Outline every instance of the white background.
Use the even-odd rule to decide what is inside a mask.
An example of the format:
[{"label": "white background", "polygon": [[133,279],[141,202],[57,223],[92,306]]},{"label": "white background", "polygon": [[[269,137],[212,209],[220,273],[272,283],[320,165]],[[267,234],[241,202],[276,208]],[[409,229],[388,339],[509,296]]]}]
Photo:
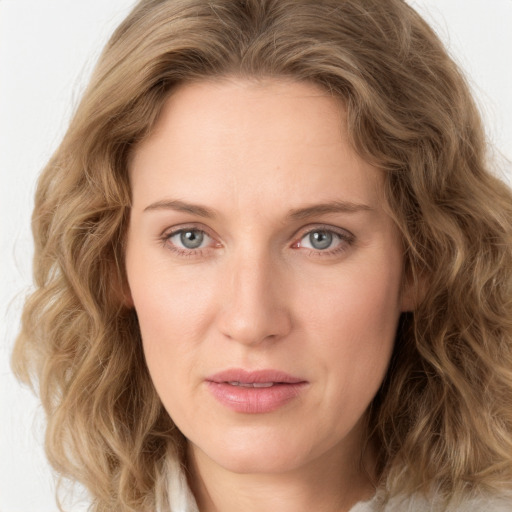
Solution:
[{"label": "white background", "polygon": [[[19,386],[9,370],[9,355],[17,330],[23,297],[30,285],[30,270],[32,249],[29,223],[37,174],[58,144],[94,63],[111,32],[130,10],[134,0],[0,0],[0,318],[0,512],[57,512],[53,495],[54,481],[43,454],[41,443],[44,421],[36,400],[28,390]],[[512,0],[411,0],[412,4],[431,22],[467,74],[483,113],[490,139],[500,156],[500,169],[512,183],[511,167],[504,158],[512,160]],[[74,505],[73,512],[84,510],[84,506]]]}]

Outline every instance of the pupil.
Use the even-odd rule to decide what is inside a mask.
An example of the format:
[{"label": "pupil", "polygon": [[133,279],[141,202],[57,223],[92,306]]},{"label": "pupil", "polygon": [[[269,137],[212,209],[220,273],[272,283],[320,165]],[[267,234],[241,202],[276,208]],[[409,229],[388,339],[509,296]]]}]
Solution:
[{"label": "pupil", "polygon": [[333,237],[331,233],[324,231],[318,231],[310,234],[310,242],[313,247],[320,250],[328,248],[332,243]]},{"label": "pupil", "polygon": [[186,231],[181,233],[180,240],[184,247],[190,249],[194,249],[200,247],[203,241],[204,237],[203,233],[199,231]]}]

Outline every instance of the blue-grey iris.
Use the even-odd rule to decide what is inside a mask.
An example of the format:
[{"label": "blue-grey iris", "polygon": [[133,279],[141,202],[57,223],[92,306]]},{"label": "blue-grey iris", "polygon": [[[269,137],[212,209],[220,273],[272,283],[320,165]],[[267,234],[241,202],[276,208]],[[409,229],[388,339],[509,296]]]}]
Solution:
[{"label": "blue-grey iris", "polygon": [[327,249],[331,246],[333,239],[333,234],[327,231],[314,231],[309,234],[309,239],[312,247],[319,250]]},{"label": "blue-grey iris", "polygon": [[200,231],[196,230],[192,230],[186,231],[181,232],[180,237],[180,242],[188,249],[195,249],[201,246],[204,239],[204,233]]}]

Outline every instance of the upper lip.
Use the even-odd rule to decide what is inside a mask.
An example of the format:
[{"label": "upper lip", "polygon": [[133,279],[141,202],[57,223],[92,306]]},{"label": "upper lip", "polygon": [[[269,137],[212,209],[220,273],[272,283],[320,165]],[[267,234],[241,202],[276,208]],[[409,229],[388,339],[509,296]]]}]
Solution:
[{"label": "upper lip", "polygon": [[224,370],[207,377],[207,381],[218,383],[237,382],[249,384],[258,383],[267,383],[271,382],[276,383],[283,383],[294,384],[306,382],[304,379],[293,376],[283,371],[272,369],[267,369],[251,371],[239,368],[233,368],[231,369]]}]

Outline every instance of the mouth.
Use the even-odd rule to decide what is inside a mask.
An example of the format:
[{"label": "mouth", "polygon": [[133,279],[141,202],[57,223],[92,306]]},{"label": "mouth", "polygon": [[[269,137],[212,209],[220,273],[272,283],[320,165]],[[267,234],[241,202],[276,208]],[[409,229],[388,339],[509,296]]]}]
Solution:
[{"label": "mouth", "polygon": [[232,381],[227,383],[233,386],[249,387],[256,388],[266,388],[271,387],[279,383],[270,382],[264,383],[251,383],[235,381]]},{"label": "mouth", "polygon": [[279,370],[270,369],[251,371],[236,368],[222,371],[210,376],[205,380],[212,382],[229,384],[234,386],[253,387],[270,387],[279,384],[296,384],[307,381],[299,377],[294,376]]},{"label": "mouth", "polygon": [[253,414],[260,414],[274,411],[293,401],[296,397],[304,391],[309,383],[303,379],[278,370],[267,370],[249,371],[241,369],[230,369],[210,376],[205,380],[208,388],[214,397],[224,406],[238,413]]}]

